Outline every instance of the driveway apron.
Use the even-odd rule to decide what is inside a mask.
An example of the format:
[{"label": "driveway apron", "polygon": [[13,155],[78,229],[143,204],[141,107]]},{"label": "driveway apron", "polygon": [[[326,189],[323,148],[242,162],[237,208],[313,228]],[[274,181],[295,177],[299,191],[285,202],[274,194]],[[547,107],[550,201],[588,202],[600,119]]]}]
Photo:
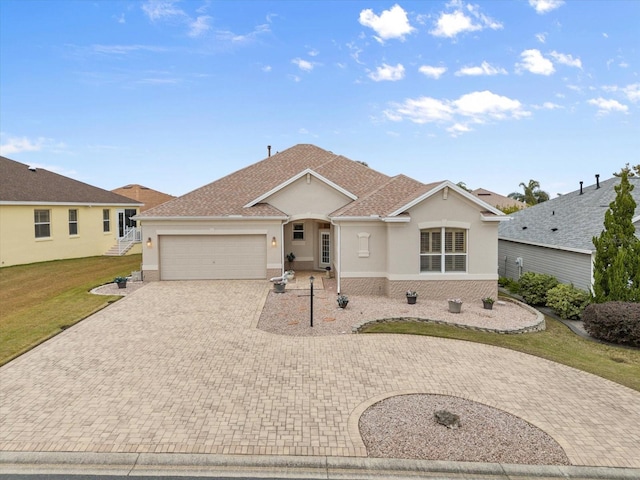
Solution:
[{"label": "driveway apron", "polygon": [[399,393],[434,393],[462,397],[515,414],[551,435],[563,448],[574,465],[640,467],[640,393],[588,373],[514,351],[461,341],[402,335],[349,335],[318,337],[283,337],[255,329],[269,286],[265,281],[205,281],[197,282],[153,282],[11,362],[0,369],[0,451],[207,453],[217,454],[367,456],[358,432],[358,417],[371,403]]}]

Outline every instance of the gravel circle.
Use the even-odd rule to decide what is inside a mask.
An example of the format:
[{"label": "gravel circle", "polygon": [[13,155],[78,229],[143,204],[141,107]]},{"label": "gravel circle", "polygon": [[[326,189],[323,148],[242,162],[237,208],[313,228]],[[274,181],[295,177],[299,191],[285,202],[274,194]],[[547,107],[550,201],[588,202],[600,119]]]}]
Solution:
[{"label": "gravel circle", "polygon": [[[455,461],[541,465],[571,465],[564,451],[554,439],[538,428],[515,416],[494,408],[462,398],[442,395],[414,394],[387,398],[368,408],[360,417],[359,426],[361,435],[370,457]],[[461,426],[452,430],[436,422],[433,415],[441,409],[459,415]]]}]

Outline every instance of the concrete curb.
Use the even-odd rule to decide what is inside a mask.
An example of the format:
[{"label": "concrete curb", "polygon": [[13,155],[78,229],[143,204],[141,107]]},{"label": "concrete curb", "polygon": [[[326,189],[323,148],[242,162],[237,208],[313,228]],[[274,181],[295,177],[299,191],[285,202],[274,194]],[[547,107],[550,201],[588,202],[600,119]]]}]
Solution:
[{"label": "concrete curb", "polygon": [[619,480],[634,480],[640,478],[640,469],[633,469],[606,467],[529,465],[370,458],[360,457],[222,455],[190,454],[169,454],[42,452],[0,452],[0,475],[35,474],[71,475],[75,474],[136,476],[161,475],[196,475],[214,478],[218,476],[255,478],[340,479],[381,479],[438,478],[443,479],[472,478],[488,480],[562,479],[579,480],[596,479]]}]

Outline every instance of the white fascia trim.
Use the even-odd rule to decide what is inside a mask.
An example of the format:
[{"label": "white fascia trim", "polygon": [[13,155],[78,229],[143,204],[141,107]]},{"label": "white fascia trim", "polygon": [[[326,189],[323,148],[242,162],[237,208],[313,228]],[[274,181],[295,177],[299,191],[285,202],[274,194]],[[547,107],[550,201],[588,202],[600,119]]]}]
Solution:
[{"label": "white fascia trim", "polygon": [[595,250],[589,250],[569,247],[565,247],[556,245],[552,245],[535,242],[517,240],[499,236],[497,240],[501,240],[515,243],[519,243],[534,246],[547,248],[551,249],[571,252],[591,255]]},{"label": "white fascia trim", "polygon": [[472,202],[493,213],[499,216],[505,216],[505,214],[499,210],[483,201],[474,195],[462,189],[450,181],[448,180],[441,183],[441,184],[413,200],[389,215],[390,216],[396,216],[426,199],[447,187],[455,191]]},{"label": "white fascia trim", "polygon": [[239,215],[217,216],[160,216],[156,217],[152,216],[139,216],[137,215],[131,218],[137,221],[195,221],[259,221],[285,221],[289,218],[286,216],[272,216],[268,217],[260,216],[243,216]]},{"label": "white fascia trim", "polygon": [[482,222],[499,222],[508,221],[512,220],[512,217],[506,215],[502,216],[492,216],[488,217],[481,214],[480,217]]},{"label": "white fascia trim", "polygon": [[640,222],[640,215],[637,216],[633,218],[632,219],[632,223],[634,224],[638,222]]},{"label": "white fascia trim", "polygon": [[21,206],[19,205],[30,206],[34,205],[37,206],[86,206],[90,207],[99,206],[101,207],[106,206],[114,208],[135,207],[140,207],[144,205],[143,203],[131,203],[123,204],[83,202],[58,202],[36,201],[0,201],[0,205],[8,205]]},{"label": "white fascia trim", "polygon": [[359,221],[357,222],[367,221],[371,222],[372,221],[378,222],[379,221],[385,221],[381,217],[377,215],[371,216],[346,216],[334,217],[331,219],[335,222],[352,221]]},{"label": "white fascia trim", "polygon": [[247,230],[231,229],[217,229],[213,228],[208,230],[182,229],[176,230],[168,230],[160,229],[155,232],[157,236],[162,236],[166,235],[171,236],[192,236],[196,235],[205,236],[214,236],[237,235],[267,235],[268,231],[267,230],[251,229]]},{"label": "white fascia trim", "polygon": [[284,182],[245,205],[244,208],[252,207],[289,185],[308,174],[312,175],[316,178],[342,193],[353,200],[355,200],[359,197],[339,186],[311,169],[307,168]]},{"label": "white fascia trim", "polygon": [[400,217],[395,216],[397,217],[382,217],[381,220],[386,223],[407,223],[411,222],[411,217],[406,216]]}]

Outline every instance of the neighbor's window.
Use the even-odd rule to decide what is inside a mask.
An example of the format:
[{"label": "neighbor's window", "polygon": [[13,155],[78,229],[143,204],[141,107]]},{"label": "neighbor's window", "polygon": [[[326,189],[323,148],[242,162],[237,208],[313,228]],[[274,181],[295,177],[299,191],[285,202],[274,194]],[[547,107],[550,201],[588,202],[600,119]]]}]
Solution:
[{"label": "neighbor's window", "polygon": [[76,209],[69,209],[69,235],[78,235],[78,210]]},{"label": "neighbor's window", "polygon": [[110,210],[108,209],[103,209],[103,232],[110,232]]},{"label": "neighbor's window", "polygon": [[420,272],[442,273],[449,272],[467,272],[467,250],[466,246],[467,230],[454,228],[440,228],[420,230]]},{"label": "neighbor's window", "polygon": [[50,210],[34,210],[35,238],[43,238],[50,237]]},{"label": "neighbor's window", "polygon": [[295,240],[304,240],[304,223],[294,223],[292,229],[293,227],[293,235],[292,239]]}]

